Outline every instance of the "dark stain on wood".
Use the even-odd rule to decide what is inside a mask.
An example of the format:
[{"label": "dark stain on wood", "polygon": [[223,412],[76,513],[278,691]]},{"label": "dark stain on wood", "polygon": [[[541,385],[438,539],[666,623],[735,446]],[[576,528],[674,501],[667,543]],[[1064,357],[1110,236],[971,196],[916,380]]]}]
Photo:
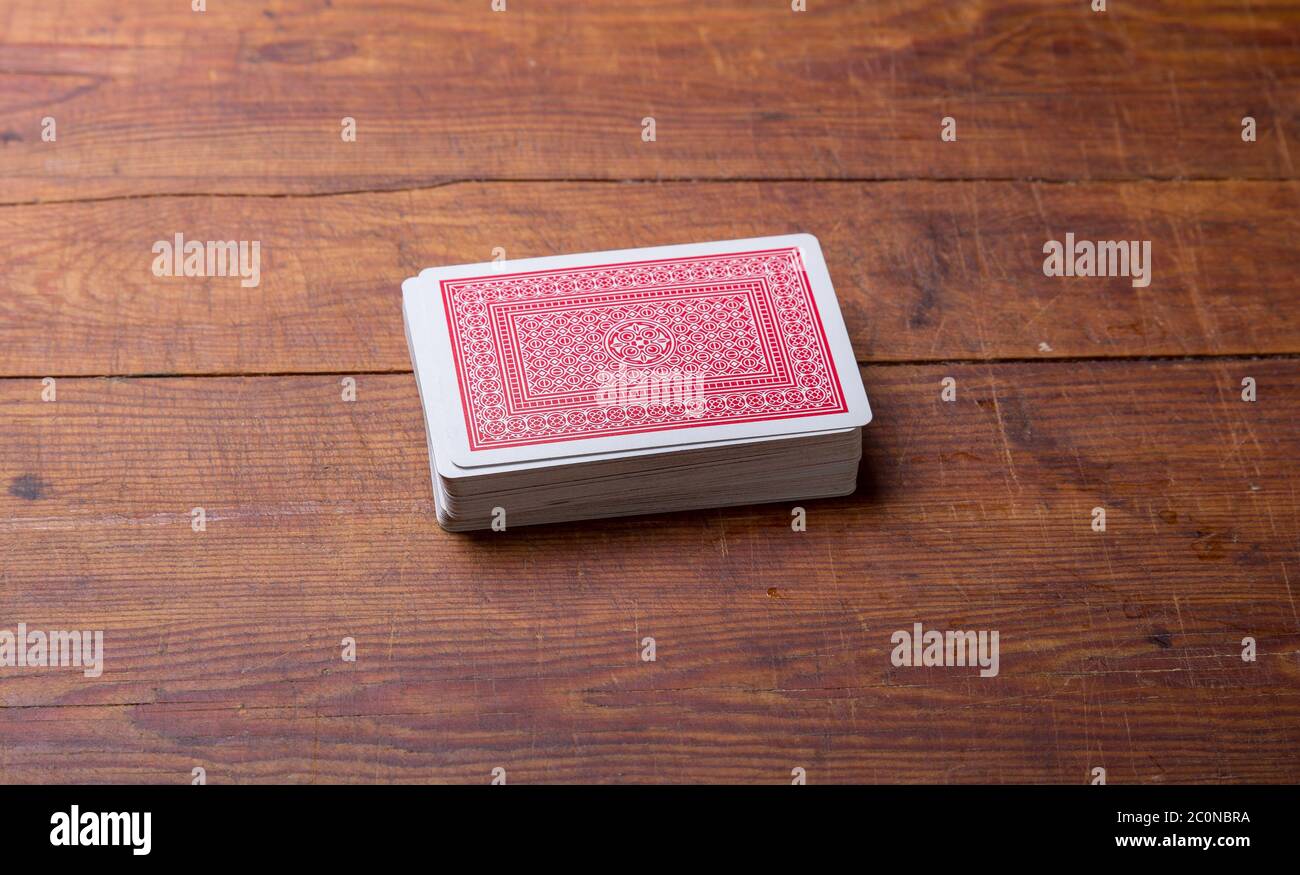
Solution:
[{"label": "dark stain on wood", "polygon": [[258,47],[251,52],[250,59],[255,62],[268,62],[295,65],[306,65],[326,63],[351,56],[356,53],[356,46],[349,42],[334,40],[313,40],[301,39],[271,43]]},{"label": "dark stain on wood", "polygon": [[1222,558],[1225,552],[1224,539],[1218,532],[1212,532],[1203,535],[1198,534],[1191,547],[1200,561],[1214,561]]},{"label": "dark stain on wood", "polygon": [[12,479],[8,490],[10,495],[29,501],[33,501],[45,498],[49,490],[49,484],[39,476],[31,474],[23,474]]}]

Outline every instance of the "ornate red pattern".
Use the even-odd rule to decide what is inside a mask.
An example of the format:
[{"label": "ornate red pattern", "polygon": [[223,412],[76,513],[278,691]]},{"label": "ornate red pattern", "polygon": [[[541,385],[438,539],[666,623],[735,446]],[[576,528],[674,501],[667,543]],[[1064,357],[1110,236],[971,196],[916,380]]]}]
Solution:
[{"label": "ornate red pattern", "polygon": [[[847,407],[798,249],[771,250],[447,280],[441,284],[470,449],[488,449],[650,431],[845,412]],[[704,388],[704,415],[673,403],[609,407],[596,403],[599,375],[621,367],[699,374]]]}]

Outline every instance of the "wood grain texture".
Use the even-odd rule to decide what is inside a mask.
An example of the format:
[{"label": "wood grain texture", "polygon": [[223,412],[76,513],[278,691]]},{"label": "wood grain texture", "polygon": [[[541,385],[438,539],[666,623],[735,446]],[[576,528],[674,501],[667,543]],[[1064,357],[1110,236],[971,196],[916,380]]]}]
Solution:
[{"label": "wood grain texture", "polygon": [[[1085,0],[817,1],[796,15],[786,2],[511,2],[501,15],[486,1],[220,0],[198,15],[182,0],[17,0],[0,7],[0,379],[0,629],[103,629],[107,664],[99,679],[65,668],[0,668],[0,781],[187,781],[200,764],[213,782],[485,782],[498,765],[516,782],[786,782],[797,765],[815,782],[1085,782],[1102,765],[1110,782],[1300,782],[1300,431],[1299,200],[1289,143],[1300,141],[1300,4],[1289,0],[1114,0],[1098,15]],[[788,506],[770,505],[465,535],[445,534],[434,521],[424,429],[400,322],[400,280],[430,265],[625,247],[799,231],[821,238],[875,411],[856,495],[808,504],[808,532],[791,532]],[[261,241],[263,281],[155,279],[151,244],[179,232],[191,239]],[[1154,281],[1043,277],[1042,244],[1070,232],[1082,239],[1151,239]],[[918,621],[933,629],[999,629],[1001,672],[892,666],[890,635]],[[340,400],[341,375],[359,374],[357,402]],[[958,402],[938,400],[943,376],[957,378]],[[939,141],[942,117],[958,119],[958,141]],[[1259,142],[1241,142],[1244,115],[1258,119]],[[57,402],[40,401],[44,375],[57,375]],[[656,638],[658,661],[639,661],[643,637]],[[357,639],[358,662],[339,659],[344,636]],[[342,117],[357,119],[357,142],[340,140]],[[1258,402],[1239,399],[1245,376],[1258,381]],[[641,141],[643,116],[656,118],[657,141]],[[1107,508],[1106,533],[1089,528],[1096,506]],[[207,509],[207,531],[190,529],[194,506]],[[1258,661],[1240,659],[1244,637],[1258,641]],[[41,140],[43,117],[56,118],[57,141]]]},{"label": "wood grain texture", "polygon": [[[58,3],[22,0],[0,12],[0,199],[9,202],[168,193],[317,193],[421,186],[452,179],[677,178],[1016,178],[1095,179],[1195,177],[1295,178],[1290,142],[1300,142],[1300,6],[1281,0],[1149,0],[1112,3],[1105,14],[1093,13],[1085,0],[970,0],[966,2],[817,0],[806,13],[791,13],[788,2],[511,2],[507,13],[493,14],[487,1],[435,0],[404,4],[357,0],[222,0],[200,15],[176,0],[68,0]],[[1258,118],[1259,142],[1241,142],[1241,118]],[[356,118],[359,138],[349,145],[339,138],[342,117]],[[939,141],[944,116],[958,119],[958,141]],[[42,142],[41,119],[56,118],[58,140]],[[656,118],[656,142],[642,142],[642,118]]]},{"label": "wood grain texture", "polygon": [[[104,629],[106,671],[93,681],[70,669],[7,670],[0,686],[0,781],[183,781],[201,764],[212,781],[485,781],[503,765],[513,781],[785,781],[798,765],[815,781],[1082,781],[1100,764],[1112,781],[1300,781],[1300,628],[1294,591],[1300,583],[1299,366],[1292,360],[865,367],[875,411],[857,495],[809,504],[808,532],[791,533],[787,506],[752,507],[456,536],[434,524],[419,402],[410,375],[362,376],[355,404],[340,401],[337,376],[59,380],[57,402],[40,402],[38,381],[0,380],[0,511],[5,627]],[[889,635],[917,621],[934,628],[1001,630],[1001,674],[983,680],[971,669],[894,668]],[[957,378],[958,402],[938,401],[939,379]],[[656,637],[658,662],[638,661],[641,637]],[[1241,377],[1258,380],[1259,401],[1239,400]],[[344,635],[358,639],[357,663],[339,660]],[[1106,533],[1089,529],[1093,506],[1108,508]],[[1259,661],[1241,661],[1242,637],[1257,638]],[[207,508],[208,531],[191,531],[189,510]]]},{"label": "wood grain texture", "polygon": [[[461,184],[428,191],[315,198],[171,198],[0,208],[0,233],[11,243],[0,251],[0,375],[215,374],[407,370],[411,367],[401,321],[400,282],[425,267],[488,260],[498,245],[515,257],[804,231],[819,235],[859,360],[868,361],[1300,353],[1300,250],[1300,191],[1294,183],[1239,182],[1054,184],[968,183]],[[237,278],[156,278],[151,271],[153,242],[181,232],[190,240],[261,240],[261,285],[244,289]],[[1043,243],[1069,233],[1088,240],[1152,240],[1151,286],[1135,289],[1128,278],[1044,277]]]}]

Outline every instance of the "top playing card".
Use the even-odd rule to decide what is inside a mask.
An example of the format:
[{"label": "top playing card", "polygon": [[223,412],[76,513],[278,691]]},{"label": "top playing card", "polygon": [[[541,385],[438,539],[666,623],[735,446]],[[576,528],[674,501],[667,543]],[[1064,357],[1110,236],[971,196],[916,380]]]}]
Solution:
[{"label": "top playing card", "polygon": [[[427,270],[404,285],[413,350],[423,386],[436,381],[441,424],[434,441],[438,453],[449,452],[457,465],[468,466],[741,437],[815,431],[864,424],[871,415],[817,241],[808,234],[666,247]],[[421,340],[429,341],[431,356],[420,356]]]}]

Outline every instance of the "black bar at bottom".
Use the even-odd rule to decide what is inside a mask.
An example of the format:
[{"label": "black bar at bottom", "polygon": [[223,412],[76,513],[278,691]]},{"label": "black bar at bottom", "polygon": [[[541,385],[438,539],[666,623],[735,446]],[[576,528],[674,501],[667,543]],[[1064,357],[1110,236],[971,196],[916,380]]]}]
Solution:
[{"label": "black bar at bottom", "polygon": [[755,855],[769,864],[783,858],[807,862],[830,853],[867,863],[879,852],[919,853],[926,859],[1007,860],[1022,856],[1038,863],[1101,854],[1229,863],[1255,851],[1288,852],[1294,843],[1297,794],[1295,786],[1008,786],[554,787],[521,785],[469,787],[386,786],[9,786],[0,787],[0,830],[7,862],[35,854],[48,859],[203,860],[371,861],[393,854],[435,855],[448,865],[461,852],[494,864],[510,859],[606,859],[612,868],[659,868],[709,853],[731,857]]}]

